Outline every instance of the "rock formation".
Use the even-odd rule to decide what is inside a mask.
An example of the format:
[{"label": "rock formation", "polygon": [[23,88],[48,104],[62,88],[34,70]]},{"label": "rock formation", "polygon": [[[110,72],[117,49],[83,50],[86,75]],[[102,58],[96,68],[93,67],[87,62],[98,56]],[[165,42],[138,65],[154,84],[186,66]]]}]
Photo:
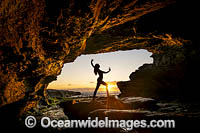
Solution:
[{"label": "rock formation", "polygon": [[[199,52],[194,50],[189,49],[187,45],[183,45],[179,47],[173,46],[169,48],[165,47],[160,48],[165,50],[160,53],[153,53],[152,57],[154,58],[153,64],[145,64],[140,67],[136,71],[131,73],[129,77],[130,79],[129,81],[125,81],[119,82],[117,84],[121,92],[121,97],[128,96],[134,96],[149,97],[159,99],[171,99],[194,100],[198,100],[198,79],[194,76],[200,74],[199,68],[200,64],[197,60],[199,60],[200,58]],[[193,45],[189,43],[188,45]]]},{"label": "rock formation", "polygon": [[[39,100],[44,100],[46,96],[46,89],[49,83],[54,80],[60,74],[64,63],[73,62],[80,54],[91,54],[115,51],[119,50],[138,49],[146,49],[153,53],[154,63],[143,68],[149,68],[148,72],[159,73],[154,71],[160,70],[166,72],[158,77],[161,81],[164,75],[163,81],[168,78],[166,74],[173,71],[173,79],[165,89],[170,87],[175,88],[172,84],[175,79],[183,81],[178,83],[185,83],[195,73],[199,65],[193,67],[193,65],[199,57],[199,41],[195,40],[197,35],[193,36],[191,31],[196,29],[196,23],[190,15],[195,15],[196,10],[184,10],[190,8],[190,3],[186,3],[173,0],[112,0],[108,1],[102,0],[61,0],[57,1],[41,0],[1,0],[0,3],[0,68],[0,107],[15,105],[21,105],[20,112],[24,112],[37,104]],[[130,83],[133,79],[135,74],[132,74]],[[125,90],[120,88],[125,96]],[[176,12],[176,8],[181,10]],[[183,71],[183,75],[178,74]],[[160,86],[154,89],[160,89]],[[187,85],[191,85],[189,81]],[[195,78],[194,82],[198,81]],[[185,84],[180,85],[185,87]],[[149,79],[151,76],[147,76]]]},{"label": "rock formation", "polygon": [[[126,97],[117,99],[113,97],[107,98],[99,98],[95,101],[91,101],[92,99],[85,98],[81,98],[75,99],[76,102],[73,101],[61,102],[59,107],[64,108],[64,113],[72,120],[76,119],[87,120],[89,116],[94,120],[97,116],[99,120],[105,120],[105,117],[107,117],[111,120],[148,120],[146,121],[153,120],[176,120],[175,126],[176,128],[169,129],[157,128],[135,128],[128,132],[133,132],[133,131],[141,133],[146,132],[168,132],[169,130],[172,132],[187,132],[193,129],[198,129],[197,123],[196,123],[199,119],[199,103],[184,103],[176,101],[170,102],[170,103],[162,101],[156,101],[155,99],[136,97]],[[115,132],[119,133],[125,130],[118,128],[104,128],[105,132]],[[102,128],[93,128],[94,132],[101,132]],[[82,127],[77,129],[72,129],[72,133],[75,130],[83,131]],[[91,130],[86,128],[87,132]],[[182,130],[185,125],[184,131]]]}]

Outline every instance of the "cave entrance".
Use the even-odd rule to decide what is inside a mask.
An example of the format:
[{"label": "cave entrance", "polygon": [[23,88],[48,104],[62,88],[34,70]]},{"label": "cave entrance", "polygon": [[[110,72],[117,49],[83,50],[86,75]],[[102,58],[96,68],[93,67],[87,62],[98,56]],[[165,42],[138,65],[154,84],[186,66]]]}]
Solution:
[{"label": "cave entrance", "polygon": [[[120,92],[116,84],[117,81],[128,81],[129,79],[129,75],[136,70],[141,66],[144,64],[148,63],[153,63],[153,58],[151,58],[152,53],[147,51],[148,50],[141,49],[139,50],[135,50],[119,51],[107,53],[98,54],[82,55],[77,58],[74,62],[70,63],[66,63],[63,68],[62,71],[61,75],[58,76],[57,80],[49,84],[48,89],[64,89],[68,90],[81,92],[84,95],[88,95],[86,96],[92,95],[94,90],[96,86],[96,81],[98,77],[94,75],[93,70],[93,69],[90,63],[91,59],[94,59],[94,64],[99,62],[100,66],[100,69],[106,71],[107,71],[110,66],[111,68],[111,72],[107,74],[104,75],[104,81],[108,84],[108,88],[110,92],[111,95],[116,95],[120,94]],[[100,96],[106,95],[105,87],[102,85],[99,89],[97,95],[102,95]]]}]

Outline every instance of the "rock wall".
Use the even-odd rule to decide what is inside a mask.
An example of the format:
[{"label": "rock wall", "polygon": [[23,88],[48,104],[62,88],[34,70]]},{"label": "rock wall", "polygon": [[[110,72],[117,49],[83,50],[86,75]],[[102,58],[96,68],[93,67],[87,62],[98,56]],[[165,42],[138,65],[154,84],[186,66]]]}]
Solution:
[{"label": "rock wall", "polygon": [[[88,0],[84,1],[80,0],[61,0],[57,1],[39,0],[1,0],[0,5],[0,62],[0,107],[23,100],[22,110],[25,111],[36,105],[38,101],[46,98],[46,88],[51,81],[56,80],[56,77],[60,74],[64,63],[70,62],[74,61],[76,57],[82,54],[90,54],[132,49],[146,49],[155,54],[161,54],[171,49],[182,47],[186,44],[191,44],[191,38],[186,38],[174,35],[175,32],[161,31],[155,32],[166,25],[152,29],[152,25],[159,25],[153,22],[147,22],[155,18],[155,22],[161,19],[151,12],[159,13],[162,8],[172,5],[178,6],[177,5],[175,0],[152,0],[148,1],[140,0],[113,0],[109,1],[99,0]],[[170,8],[163,13],[170,12]],[[144,21],[143,17],[148,19],[148,21]],[[153,16],[150,20],[148,14],[150,14],[150,18]],[[191,49],[194,49],[193,45]]]},{"label": "rock wall", "polygon": [[[195,16],[196,12],[195,3],[191,4],[191,3],[180,3],[163,9],[158,13],[151,13],[137,21],[138,25],[138,30],[152,33],[152,29],[158,29],[154,33],[154,38],[161,38],[164,40],[158,45],[150,45],[156,47],[146,48],[152,52],[153,64],[145,64],[137,70],[129,75],[130,80],[125,82],[118,82],[117,84],[121,92],[122,92],[121,97],[128,96],[139,96],[156,98],[161,99],[171,99],[194,100],[198,100],[198,80],[195,76],[200,75],[200,69],[199,71],[200,64],[198,61],[200,58],[200,47],[198,38],[196,32],[197,34],[198,21]],[[156,35],[156,33],[168,33],[173,33],[171,34],[166,34],[162,36]],[[187,39],[189,41],[182,41],[183,38]],[[173,38],[177,35],[177,39]],[[153,40],[156,42],[156,39]],[[193,16],[190,15],[193,14]]]},{"label": "rock wall", "polygon": [[129,77],[131,79],[128,81],[118,82],[117,84],[121,92],[121,97],[128,96],[138,96],[155,98],[160,99],[167,99],[192,100],[198,100],[199,102],[198,95],[198,88],[199,84],[198,80],[196,76],[200,74],[199,68],[200,64],[197,60],[200,59],[199,53],[189,53],[183,48],[179,50],[169,50],[164,54],[152,54],[154,60],[153,64],[145,64],[140,67],[136,71],[131,73]]}]

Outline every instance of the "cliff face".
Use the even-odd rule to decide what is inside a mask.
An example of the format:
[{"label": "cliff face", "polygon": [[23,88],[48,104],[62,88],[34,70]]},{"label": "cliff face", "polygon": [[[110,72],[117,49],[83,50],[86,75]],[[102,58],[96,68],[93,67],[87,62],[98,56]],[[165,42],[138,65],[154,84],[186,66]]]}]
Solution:
[{"label": "cliff face", "polygon": [[200,58],[199,52],[194,50],[190,51],[187,46],[183,46],[183,47],[167,49],[164,53],[154,54],[152,56],[154,60],[153,64],[145,64],[139,68],[134,72],[129,75],[130,80],[125,82],[118,82],[117,84],[121,92],[121,97],[128,96],[138,96],[155,98],[160,99],[171,99],[194,100],[198,100],[198,87],[199,83],[196,76],[200,74],[199,68],[200,64],[198,61]]},{"label": "cliff face", "polygon": [[[64,63],[70,62],[74,61],[76,57],[82,54],[90,54],[115,51],[119,50],[138,49],[146,49],[154,53],[154,56],[159,55],[166,54],[168,50],[175,51],[176,49],[180,50],[180,58],[183,63],[183,53],[181,53],[182,47],[189,45],[190,51],[194,50],[196,56],[196,48],[191,37],[185,36],[180,37],[173,34],[178,32],[171,33],[164,28],[166,25],[152,28],[153,25],[158,25],[160,18],[158,16],[160,10],[164,13],[170,12],[171,8],[163,11],[161,9],[170,5],[174,5],[175,0],[151,0],[147,2],[142,0],[113,0],[109,1],[99,0],[88,0],[84,1],[80,0],[60,0],[56,2],[45,0],[13,0],[2,0],[0,3],[0,62],[0,107],[19,101],[23,101],[22,108],[23,112],[36,105],[40,99],[45,99],[46,95],[46,89],[49,83],[54,80],[61,72]],[[170,56],[159,56],[155,58],[154,65],[159,64],[160,60],[164,60]],[[169,19],[171,16],[162,17]],[[169,60],[175,60],[171,56]],[[150,13],[155,11],[155,15]],[[176,17],[172,16],[173,20]]]},{"label": "cliff face", "polygon": [[[121,92],[121,97],[130,96],[136,96],[149,97],[161,99],[171,99],[194,100],[198,100],[198,89],[199,84],[196,76],[200,74],[200,69],[199,71],[200,64],[198,61],[200,58],[200,52],[199,41],[196,33],[198,33],[198,21],[195,16],[196,12],[196,8],[193,4],[185,3],[178,3],[178,5],[168,7],[162,10],[158,13],[152,13],[138,20],[138,30],[143,31],[145,28],[145,32],[152,31],[152,29],[157,29],[153,36],[155,37],[153,42],[157,42],[155,38],[159,38],[163,40],[158,45],[154,45],[153,46],[151,42],[151,47],[146,49],[152,52],[153,64],[145,64],[137,70],[129,75],[130,80],[125,82],[118,82],[117,84]],[[167,34],[160,36],[156,36],[155,33],[173,33],[171,34]],[[171,36],[178,36],[176,39]],[[145,24],[145,21],[150,22]],[[188,40],[183,41],[183,38]],[[193,7],[193,9],[188,7]],[[152,25],[152,27],[148,26]],[[190,9],[192,10],[185,10]]]}]

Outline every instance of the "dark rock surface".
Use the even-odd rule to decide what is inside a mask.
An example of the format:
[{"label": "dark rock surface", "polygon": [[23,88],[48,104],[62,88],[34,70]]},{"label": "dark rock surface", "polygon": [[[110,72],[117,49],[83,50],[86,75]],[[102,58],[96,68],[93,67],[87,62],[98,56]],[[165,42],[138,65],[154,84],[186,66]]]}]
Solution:
[{"label": "dark rock surface", "polygon": [[[200,59],[199,53],[193,53],[192,51],[188,52],[186,48],[182,47],[177,49],[171,50],[166,51],[166,53],[158,54],[153,54],[154,61],[153,64],[145,64],[140,67],[136,71],[131,73],[129,77],[131,79],[128,81],[118,82],[117,85],[121,92],[121,97],[128,96],[145,97],[149,97],[159,99],[175,99],[190,100],[194,100],[194,101],[198,100],[198,83],[197,78],[193,75],[199,75],[200,73],[197,67],[200,67],[200,63],[196,61]],[[191,58],[193,55],[194,59]]]},{"label": "dark rock surface", "polygon": [[125,98],[120,98],[120,99],[123,103],[127,104],[133,109],[141,108],[149,110],[154,109],[158,108],[157,107],[156,103],[158,102],[156,100],[151,98],[137,97],[123,97]]},{"label": "dark rock surface", "polygon": [[[90,116],[93,120],[97,117],[104,120],[106,116],[111,120],[148,120],[146,121],[155,120],[175,120],[175,124],[176,128],[174,129],[166,129],[152,128],[148,129],[148,128],[143,129],[139,128],[133,130],[128,132],[137,132],[141,133],[146,132],[181,132],[184,125],[184,132],[188,132],[191,129],[196,129],[197,123],[196,123],[200,118],[200,107],[198,102],[191,103],[185,103],[178,101],[155,101],[154,99],[138,97],[125,97],[121,99],[117,99],[113,97],[109,98],[99,98],[95,101],[91,101],[91,99],[81,98],[74,101],[66,102],[60,105],[64,110],[65,114],[71,119],[88,119]],[[140,107],[136,106],[137,107],[131,106],[135,103],[137,106],[140,101]],[[123,132],[122,128],[115,131],[118,132]],[[104,130],[108,132],[108,130]]]},{"label": "dark rock surface", "polygon": [[[1,115],[9,111],[11,115],[8,117],[0,117],[5,121],[1,125],[9,124],[13,124],[18,123],[12,128],[17,128],[18,130],[33,131],[34,132],[40,131],[47,132],[78,132],[82,131],[87,132],[109,132],[107,133],[114,132],[118,133],[123,132],[135,132],[137,133],[156,132],[188,132],[194,129],[198,132],[198,122],[200,119],[200,105],[198,102],[194,103],[189,102],[187,103],[179,101],[158,101],[150,98],[136,97],[132,97],[116,98],[112,97],[108,98],[104,97],[98,97],[95,102],[90,98],[78,98],[70,99],[66,102],[62,102],[58,105],[46,106],[42,105],[38,105],[36,109],[32,113],[28,113],[19,120],[15,115],[19,113],[15,112],[15,114],[8,106],[4,106],[4,108],[1,108]],[[105,119],[105,117],[115,120],[148,120],[146,121],[155,120],[175,120],[176,124],[176,129],[143,128],[145,129],[140,128],[136,128],[130,131],[126,131],[125,129],[116,128],[118,129],[110,128],[112,129],[107,128],[99,129],[100,128],[94,129],[87,129],[89,128],[84,129],[80,128],[76,129],[52,128],[45,129],[38,126],[32,130],[28,130],[24,125],[24,120],[29,114],[35,116],[39,123],[42,117],[47,116],[52,119],[65,120],[69,119],[70,120],[81,120],[88,119],[88,117],[94,118],[97,117],[100,119]],[[18,107],[20,103],[16,103],[15,107]],[[13,120],[13,118],[17,119],[14,121],[8,121],[11,119]],[[7,131],[9,131],[7,125],[6,127]],[[184,131],[182,129],[184,125]],[[18,109],[16,108],[16,112]],[[4,110],[5,112],[2,112]]]},{"label": "dark rock surface", "polygon": [[63,108],[66,115],[69,116],[70,119],[87,119],[88,115],[88,113],[94,110],[99,109],[131,109],[131,107],[129,105],[125,104],[121,101],[116,99],[117,98],[112,97],[108,98],[104,97],[99,97],[101,98],[96,98],[98,99],[94,101],[93,102],[91,98],[79,98],[75,100],[70,101],[61,103],[60,106]]}]

